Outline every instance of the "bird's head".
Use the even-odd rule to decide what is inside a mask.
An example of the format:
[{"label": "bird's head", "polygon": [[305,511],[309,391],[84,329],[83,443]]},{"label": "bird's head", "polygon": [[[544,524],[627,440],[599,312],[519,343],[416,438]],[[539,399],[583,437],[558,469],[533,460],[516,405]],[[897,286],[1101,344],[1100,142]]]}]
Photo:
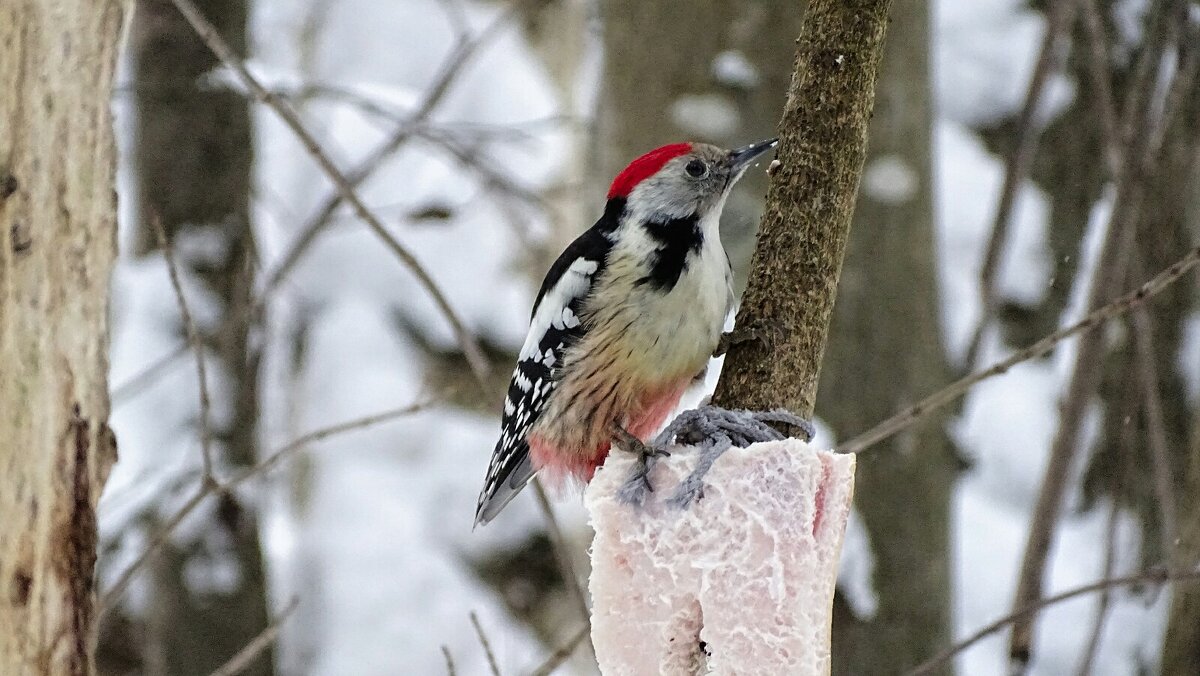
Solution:
[{"label": "bird's head", "polygon": [[619,199],[626,201],[626,208],[657,221],[702,217],[719,208],[728,192],[753,161],[777,145],[777,139],[770,139],[732,150],[728,150],[704,143],[677,143],[658,148],[634,160],[614,179],[608,194],[608,200]]}]

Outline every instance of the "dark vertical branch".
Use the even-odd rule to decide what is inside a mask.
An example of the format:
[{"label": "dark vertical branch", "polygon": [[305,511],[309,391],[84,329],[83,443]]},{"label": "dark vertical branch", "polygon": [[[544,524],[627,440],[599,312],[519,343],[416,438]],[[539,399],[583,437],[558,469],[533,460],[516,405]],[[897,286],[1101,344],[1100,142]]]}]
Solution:
[{"label": "dark vertical branch", "polygon": [[[1200,673],[1200,581],[1194,580],[1177,583],[1173,592],[1164,644],[1160,674],[1188,674]],[[1181,528],[1176,554],[1179,561],[1200,561],[1200,408],[1197,408],[1193,422],[1192,437],[1185,480],[1185,490],[1180,493],[1183,498]]]},{"label": "dark vertical branch", "polygon": [[[1129,260],[1134,250],[1136,225],[1142,213],[1150,173],[1158,156],[1163,119],[1170,119],[1173,110],[1151,111],[1156,92],[1174,89],[1160,86],[1157,63],[1176,46],[1181,28],[1176,12],[1183,4],[1175,0],[1162,0],[1151,9],[1147,37],[1136,67],[1134,81],[1127,95],[1122,125],[1128,131],[1121,149],[1122,162],[1117,180],[1111,217],[1089,290],[1088,309],[1097,307],[1113,299],[1125,283]],[[1063,398],[1059,428],[1053,440],[1044,476],[1034,508],[1013,605],[1014,609],[1024,607],[1042,597],[1045,567],[1063,503],[1072,466],[1079,449],[1083,418],[1101,382],[1101,369],[1097,367],[1104,355],[1104,343],[1099,331],[1081,335],[1074,368]],[[1020,671],[1031,659],[1036,614],[1032,614],[1014,623],[1009,645],[1009,656]]]},{"label": "dark vertical branch", "polygon": [[980,274],[981,317],[968,346],[962,369],[967,372],[974,368],[985,330],[995,312],[997,301],[996,285],[1001,257],[1008,235],[1018,194],[1033,161],[1041,131],[1035,117],[1042,102],[1042,95],[1051,75],[1058,70],[1064,50],[1063,37],[1069,35],[1078,0],[1053,0],[1048,8],[1046,30],[1028,87],[1026,97],[1012,134],[1013,142],[1007,161],[999,199],[993,219]]},{"label": "dark vertical branch", "polygon": [[[219,307],[216,321],[200,328],[200,340],[221,376],[210,395],[227,406],[232,415],[212,429],[217,466],[246,470],[256,464],[259,409],[259,368],[249,349],[256,255],[250,220],[250,194],[253,148],[249,102],[241,93],[203,85],[203,78],[220,63],[170,2],[163,0],[138,0],[130,42],[136,73],[137,124],[135,153],[143,229],[138,235],[138,252],[145,253],[158,247],[150,223],[159,218],[170,240],[180,242],[177,252],[182,272],[200,283]],[[168,542],[153,582],[155,609],[148,621],[162,623],[149,632],[160,637],[164,672],[172,674],[208,674],[245,645],[268,624],[265,572],[255,509],[231,493],[223,495],[204,530],[221,535],[198,541]],[[205,0],[203,10],[239,54],[246,54],[247,0]],[[238,570],[238,583],[227,589],[198,589],[184,578],[185,570],[208,567],[216,560],[228,562]],[[256,676],[272,673],[270,649],[266,647],[242,673]],[[220,243],[200,253],[185,244],[194,236]]]},{"label": "dark vertical branch", "polygon": [[864,159],[876,78],[887,22],[889,0],[817,0],[809,3],[798,44],[796,66],[780,126],[779,162],[769,187],[766,209],[737,321],[739,327],[762,331],[763,339],[733,345],[713,399],[716,405],[757,409],[786,407],[802,415],[812,415],[820,367]]}]

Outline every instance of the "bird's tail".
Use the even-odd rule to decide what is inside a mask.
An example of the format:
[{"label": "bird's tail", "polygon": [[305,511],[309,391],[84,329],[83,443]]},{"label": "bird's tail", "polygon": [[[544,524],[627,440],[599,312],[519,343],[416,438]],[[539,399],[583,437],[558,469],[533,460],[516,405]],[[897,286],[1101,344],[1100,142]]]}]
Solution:
[{"label": "bird's tail", "polygon": [[484,489],[479,498],[475,520],[475,527],[487,524],[519,493],[536,473],[527,451],[509,472],[506,477],[501,478],[493,484],[489,483]]}]

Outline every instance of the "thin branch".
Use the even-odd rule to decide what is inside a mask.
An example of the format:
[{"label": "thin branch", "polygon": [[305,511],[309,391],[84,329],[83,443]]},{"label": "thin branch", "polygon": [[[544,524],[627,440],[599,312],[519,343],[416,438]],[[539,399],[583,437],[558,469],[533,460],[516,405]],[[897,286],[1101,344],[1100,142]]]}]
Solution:
[{"label": "thin branch", "polygon": [[201,504],[214,490],[217,485],[206,480],[189,499],[170,517],[157,528],[150,542],[137,557],[118,577],[115,583],[103,594],[98,603],[97,615],[100,620],[115,606],[116,602],[127,589],[136,573],[142,568],[149,559],[167,540],[175,528]]},{"label": "thin branch", "polygon": [[[1180,0],[1164,0],[1152,9],[1151,29],[1147,31],[1144,50],[1135,69],[1138,73],[1129,89],[1123,122],[1129,131],[1124,137],[1122,170],[1118,176],[1112,213],[1094,270],[1086,307],[1093,308],[1108,302],[1126,281],[1135,241],[1134,235],[1142,213],[1146,185],[1161,146],[1160,132],[1165,122],[1156,127],[1150,102],[1162,88],[1159,83],[1161,68],[1154,67],[1178,40],[1180,27],[1168,18],[1170,7]],[[1099,333],[1086,333],[1079,340],[1073,368],[1060,407],[1059,426],[1051,445],[1044,475],[1032,513],[1027,541],[1017,582],[1013,608],[1022,607],[1041,597],[1046,566],[1074,461],[1081,448],[1080,436],[1084,415],[1099,385],[1100,371],[1096,366],[1103,358],[1104,346]],[[1015,623],[1009,639],[1009,655],[1017,671],[1022,673],[1032,656],[1036,613]],[[1175,108],[1164,106],[1159,115],[1164,120],[1171,120]],[[1178,77],[1184,72],[1178,69],[1174,75]],[[1176,89],[1173,82],[1167,92]]]},{"label": "thin branch", "polygon": [[451,653],[447,645],[442,645],[441,648],[446,665],[448,676],[457,676],[457,670]]},{"label": "thin branch", "polygon": [[245,65],[202,14],[191,0],[171,0],[205,43],[224,64],[236,72],[243,83],[257,99],[274,110],[301,142],[308,153],[336,186],[343,199],[350,204],[355,212],[414,275],[448,321],[475,376],[481,383],[485,381],[489,369],[486,359],[475,340],[443,293],[423,266],[408,249],[392,236],[380,220],[374,215],[357,194],[354,187],[332,161],[293,110],[275,94],[265,88],[247,69]]},{"label": "thin branch", "polygon": [[212,672],[211,676],[235,676],[241,673],[251,666],[257,658],[277,640],[283,623],[288,619],[298,606],[299,598],[293,598],[285,609],[270,622],[266,628],[261,632],[220,668]]},{"label": "thin branch", "polygon": [[566,585],[586,625],[590,627],[590,612],[585,594],[580,580],[575,571],[569,547],[565,537],[558,523],[545,490],[540,480],[536,476],[533,482],[534,492],[548,529],[553,549],[559,564]]},{"label": "thin branch", "polygon": [[1102,137],[1105,142],[1105,155],[1111,177],[1115,181],[1120,173],[1122,162],[1121,158],[1123,142],[1120,137],[1119,124],[1111,82],[1108,61],[1109,52],[1102,19],[1095,0],[1080,0],[1080,8],[1086,44],[1088,48],[1085,65],[1091,82],[1091,95],[1096,104],[1101,124]]},{"label": "thin branch", "polygon": [[111,398],[115,406],[141,392],[167,371],[169,367],[188,352],[189,344],[184,342],[173,350],[152,362],[143,368],[137,373],[111,390]]},{"label": "thin branch", "polygon": [[366,428],[425,410],[437,403],[441,399],[429,399],[417,403],[362,417],[309,432],[289,442],[268,456],[254,467],[247,470],[226,484],[226,488],[231,488],[259,474],[265,473],[290,455],[313,443],[324,440],[330,437]]},{"label": "thin branch", "polygon": [[1127,586],[1150,582],[1158,583],[1188,581],[1200,579],[1200,568],[1174,573],[1167,572],[1165,568],[1152,568],[1139,573],[1120,577],[1104,579],[1059,593],[1024,606],[1018,610],[987,625],[963,640],[906,673],[905,676],[921,676],[935,671],[952,660],[957,655],[981,640],[1022,619],[1032,616],[1042,609],[1080,596],[1110,588]]},{"label": "thin branch", "polygon": [[265,473],[288,456],[310,444],[336,435],[358,430],[423,410],[435,403],[431,400],[351,420],[307,433],[282,446],[261,462],[223,484],[219,483],[210,475],[205,475],[196,493],[180,507],[156,531],[150,542],[138,556],[118,577],[116,582],[105,592],[98,605],[98,613],[101,617],[112,608],[128,587],[135,575],[155,551],[165,543],[176,527],[202,504],[209,496],[230,490],[254,477]]},{"label": "thin branch", "polygon": [[489,640],[484,631],[475,612],[473,610],[469,616],[480,643],[484,650],[490,669],[491,676],[501,676],[499,666]]},{"label": "thin branch", "polygon": [[[1101,592],[1092,629],[1084,655],[1077,672],[1077,676],[1090,676],[1111,605],[1111,588],[1105,588]],[[1108,579],[1112,577],[1115,566],[1116,552],[1116,534],[1119,511],[1119,502],[1114,498],[1111,503],[1106,533],[1105,559],[1102,574],[1103,579]]]},{"label": "thin branch", "polygon": [[1097,309],[1075,324],[1056,331],[984,370],[965,376],[837,447],[840,452],[859,453],[920,421],[926,415],[957,399],[979,382],[1004,373],[1017,364],[1039,357],[1051,351],[1057,344],[1070,337],[1096,328],[1109,319],[1129,312],[1164,290],[1200,263],[1200,248],[1199,246],[1138,288]]},{"label": "thin branch", "polygon": [[965,372],[974,367],[982,341],[982,337],[994,313],[997,300],[996,280],[1001,256],[1007,241],[1013,211],[1020,188],[1027,175],[1038,145],[1041,130],[1035,121],[1044,90],[1052,74],[1060,68],[1066,46],[1061,44],[1069,34],[1078,0],[1053,0],[1048,10],[1046,32],[1029,82],[1026,96],[1018,118],[1015,133],[1016,141],[1006,164],[1004,177],[980,273],[980,286],[981,314],[963,362]]},{"label": "thin branch", "polygon": [[563,645],[556,649],[544,662],[531,672],[529,676],[550,676],[556,669],[567,661],[574,652],[578,645],[584,641],[590,634],[590,625],[585,624],[582,628]]},{"label": "thin branch", "polygon": [[[414,112],[393,134],[346,174],[346,182],[352,188],[356,188],[373,175],[384,162],[414,137],[448,93],[455,78],[486,43],[500,32],[500,28],[517,15],[522,3],[518,2],[496,19],[476,37],[472,39],[461,33],[456,44],[447,57],[423,99]],[[321,233],[328,227],[334,213],[347,198],[346,191],[339,189],[327,196],[313,215],[300,230],[300,233],[264,285],[260,303],[264,302],[287,276]]]},{"label": "thin branch", "polygon": [[155,215],[152,219],[152,226],[165,259],[171,285],[177,301],[185,331],[187,342],[194,356],[198,378],[199,400],[199,425],[204,477],[209,481],[213,477],[212,434],[210,419],[211,405],[209,394],[204,347],[189,308],[180,280],[172,243],[168,240],[161,219]]}]

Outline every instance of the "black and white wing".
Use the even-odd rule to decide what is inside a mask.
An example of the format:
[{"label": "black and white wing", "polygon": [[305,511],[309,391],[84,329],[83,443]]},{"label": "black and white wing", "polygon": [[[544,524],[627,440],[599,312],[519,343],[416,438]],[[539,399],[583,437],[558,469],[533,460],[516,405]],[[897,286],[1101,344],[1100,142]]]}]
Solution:
[{"label": "black and white wing", "polygon": [[493,452],[486,479],[477,504],[476,525],[486,524],[520,491],[535,473],[529,453],[527,434],[539,417],[556,386],[555,371],[561,364],[565,350],[582,336],[585,329],[580,316],[582,306],[604,266],[611,243],[608,234],[614,229],[620,209],[610,208],[602,219],[568,246],[551,267],[542,285],[534,305],[530,327],[504,401],[501,436]]}]

